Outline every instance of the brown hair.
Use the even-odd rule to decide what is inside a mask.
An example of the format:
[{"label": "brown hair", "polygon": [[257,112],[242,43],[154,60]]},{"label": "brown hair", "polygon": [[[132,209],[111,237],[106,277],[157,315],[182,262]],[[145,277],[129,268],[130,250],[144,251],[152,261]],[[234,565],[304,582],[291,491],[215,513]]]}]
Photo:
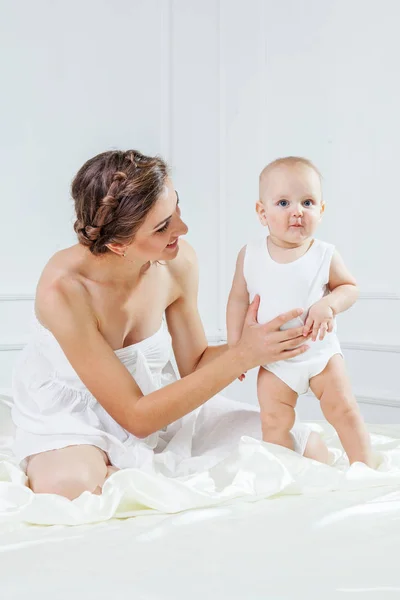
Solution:
[{"label": "brown hair", "polygon": [[135,150],[121,151],[116,150],[102,153],[88,160],[79,170],[72,183],[72,195],[75,205],[76,218],[74,229],[78,236],[78,241],[85,246],[95,255],[103,254],[109,251],[106,244],[113,242],[129,243],[162,192],[168,173],[168,166],[160,157],[148,157]]}]

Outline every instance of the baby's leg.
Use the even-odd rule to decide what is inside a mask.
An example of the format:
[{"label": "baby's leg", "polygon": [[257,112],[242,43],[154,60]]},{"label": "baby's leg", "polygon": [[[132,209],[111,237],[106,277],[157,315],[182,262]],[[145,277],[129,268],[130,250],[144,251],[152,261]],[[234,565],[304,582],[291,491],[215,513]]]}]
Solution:
[{"label": "baby's leg", "polygon": [[318,461],[322,463],[329,464],[330,460],[329,450],[325,443],[319,434],[313,431],[312,431],[309,436],[305,449],[304,453],[304,457],[312,459]]},{"label": "baby's leg", "polygon": [[339,354],[332,357],[323,371],[310,380],[310,386],[314,394],[319,398],[322,410],[329,423],[336,429],[344,449],[348,456],[350,464],[359,461],[372,466],[370,438],[362,418],[355,398],[352,392],[351,385],[346,372],[343,358]]},{"label": "baby's leg", "polygon": [[259,370],[257,386],[258,398],[260,406],[261,416],[262,433],[263,441],[280,445],[288,448],[294,450],[294,443],[291,430],[295,422],[295,408],[298,396],[294,391],[275,375],[262,367]]}]

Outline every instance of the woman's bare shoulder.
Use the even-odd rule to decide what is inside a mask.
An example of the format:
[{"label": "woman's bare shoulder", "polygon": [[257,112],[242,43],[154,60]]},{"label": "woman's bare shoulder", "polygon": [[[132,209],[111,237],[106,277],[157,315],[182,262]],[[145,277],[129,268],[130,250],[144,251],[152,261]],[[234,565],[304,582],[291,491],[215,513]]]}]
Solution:
[{"label": "woman's bare shoulder", "polygon": [[57,251],[47,262],[43,269],[39,279],[38,288],[42,285],[48,285],[55,281],[57,281],[61,278],[68,278],[70,275],[73,279],[79,272],[79,263],[81,258],[79,245],[74,246]]},{"label": "woman's bare shoulder", "polygon": [[168,267],[173,277],[178,279],[186,277],[188,273],[193,272],[197,273],[198,269],[198,263],[196,254],[194,248],[185,240],[181,239],[179,242],[179,251],[175,259],[168,262]]},{"label": "woman's bare shoulder", "polygon": [[65,317],[66,313],[78,315],[84,313],[86,318],[92,313],[89,294],[83,282],[79,267],[79,250],[74,246],[55,253],[44,267],[37,286],[35,301],[35,312],[41,323],[51,329],[51,323],[56,319]]},{"label": "woman's bare shoulder", "polygon": [[175,295],[174,300],[178,300],[183,297],[197,297],[198,281],[198,263],[196,253],[190,244],[184,240],[180,240],[180,249],[176,258],[168,263],[168,268],[174,283]]}]

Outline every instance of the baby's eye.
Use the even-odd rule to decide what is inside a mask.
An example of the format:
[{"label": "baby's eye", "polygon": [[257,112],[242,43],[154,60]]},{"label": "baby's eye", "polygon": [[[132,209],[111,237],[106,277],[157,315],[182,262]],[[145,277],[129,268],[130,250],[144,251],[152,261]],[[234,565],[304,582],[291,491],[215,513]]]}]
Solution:
[{"label": "baby's eye", "polygon": [[279,206],[286,207],[288,206],[288,201],[283,199],[284,200],[280,200],[278,203]]},{"label": "baby's eye", "polygon": [[311,207],[313,205],[313,201],[310,199],[306,200],[305,200],[303,204],[304,204],[305,207]]}]

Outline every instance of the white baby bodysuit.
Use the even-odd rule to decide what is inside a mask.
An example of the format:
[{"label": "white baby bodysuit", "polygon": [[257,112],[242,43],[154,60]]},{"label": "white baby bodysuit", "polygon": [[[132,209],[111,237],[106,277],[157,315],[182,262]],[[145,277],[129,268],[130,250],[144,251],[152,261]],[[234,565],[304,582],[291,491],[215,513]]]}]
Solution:
[{"label": "white baby bodysuit", "polygon": [[[304,308],[303,314],[284,325],[282,329],[298,327],[305,323],[310,307],[329,293],[328,285],[331,260],[334,252],[334,246],[316,239],[305,254],[293,262],[282,264],[273,260],[268,250],[266,237],[246,245],[243,271],[251,302],[257,293],[260,297],[260,304],[257,317],[259,323],[266,323],[280,314],[298,307]],[[309,348],[305,353],[293,358],[265,365],[264,368],[272,372],[298,394],[307,393],[310,378],[322,372],[333,355],[342,353],[336,333],[336,322],[333,331],[326,334],[324,340],[308,341]]]}]

